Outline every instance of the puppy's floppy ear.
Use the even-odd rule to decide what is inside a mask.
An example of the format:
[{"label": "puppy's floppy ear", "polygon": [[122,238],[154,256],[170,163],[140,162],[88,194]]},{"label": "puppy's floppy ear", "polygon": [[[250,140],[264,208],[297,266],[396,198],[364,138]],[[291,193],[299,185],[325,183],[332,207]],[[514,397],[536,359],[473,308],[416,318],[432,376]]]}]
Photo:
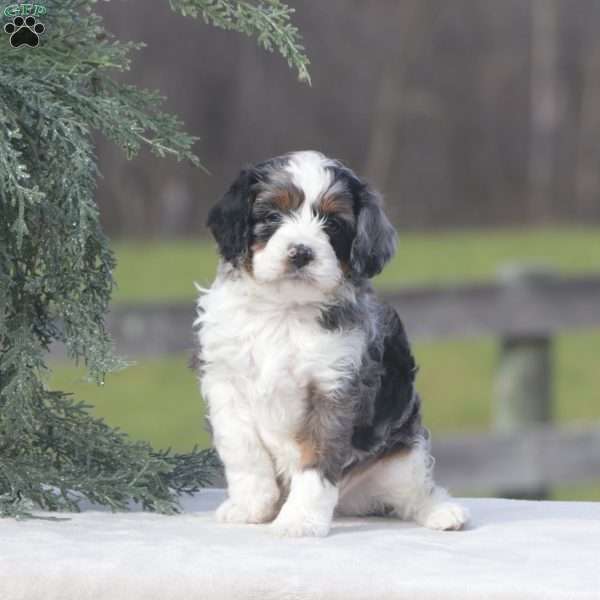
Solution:
[{"label": "puppy's floppy ear", "polygon": [[253,169],[243,169],[221,200],[210,211],[208,217],[207,224],[217,242],[220,253],[226,261],[235,263],[239,257],[243,256],[248,250],[250,231],[250,216],[252,204],[252,185],[257,181]]},{"label": "puppy's floppy ear", "polygon": [[356,231],[356,235],[351,248],[350,264],[353,270],[358,276],[370,278],[380,273],[384,266],[392,257],[396,251],[397,236],[395,230],[382,210],[382,199],[379,193],[368,186],[363,180],[359,180],[357,188],[357,205],[358,213]]}]

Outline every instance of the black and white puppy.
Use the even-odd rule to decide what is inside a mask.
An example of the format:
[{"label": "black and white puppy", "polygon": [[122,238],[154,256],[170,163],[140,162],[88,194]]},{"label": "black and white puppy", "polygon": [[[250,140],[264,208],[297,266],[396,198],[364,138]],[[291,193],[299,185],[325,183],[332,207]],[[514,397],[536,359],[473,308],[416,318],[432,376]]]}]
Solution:
[{"label": "black and white puppy", "polygon": [[466,510],[433,482],[427,430],[421,425],[419,397],[414,389],[415,363],[401,322],[394,310],[377,301],[369,281],[394,254],[397,235],[383,212],[380,196],[343,164],[312,151],[290,153],[243,170],[223,198],[211,211],[207,222],[218,244],[221,260],[212,288],[201,291],[195,328],[198,344],[196,360],[215,445],[225,466],[229,497],[216,512],[221,522],[246,523],[270,522],[276,534],[292,536],[324,536],[329,532],[333,515],[391,514],[436,529],[460,529],[468,519]]}]

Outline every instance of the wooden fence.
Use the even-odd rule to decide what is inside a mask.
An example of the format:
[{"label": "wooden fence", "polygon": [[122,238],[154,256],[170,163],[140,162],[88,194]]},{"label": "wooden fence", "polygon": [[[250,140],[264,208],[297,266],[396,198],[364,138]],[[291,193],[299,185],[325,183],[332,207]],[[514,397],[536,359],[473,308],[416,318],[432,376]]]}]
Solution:
[{"label": "wooden fence", "polygon": [[[501,342],[500,358],[494,381],[494,425],[491,433],[434,439],[437,478],[444,484],[458,491],[493,491],[497,494],[515,497],[544,497],[549,486],[561,483],[600,482],[600,424],[557,428],[551,424],[553,366],[550,356],[553,335],[566,330],[600,328],[600,275],[564,278],[544,269],[516,267],[503,269],[495,282],[446,286],[409,288],[381,294],[383,299],[397,308],[411,338],[460,338],[488,335],[498,336]],[[191,324],[194,318],[194,306],[187,304],[115,306],[107,321],[119,353],[132,357],[154,356],[189,350],[192,346]],[[600,348],[598,348],[599,384],[600,388]]]}]

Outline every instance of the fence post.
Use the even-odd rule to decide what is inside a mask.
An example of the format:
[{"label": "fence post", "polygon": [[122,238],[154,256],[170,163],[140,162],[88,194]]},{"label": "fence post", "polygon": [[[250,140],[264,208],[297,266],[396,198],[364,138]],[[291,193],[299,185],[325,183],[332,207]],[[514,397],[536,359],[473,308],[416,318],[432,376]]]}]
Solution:
[{"label": "fence post", "polygon": [[[518,430],[524,430],[533,425],[552,422],[553,413],[552,386],[553,382],[552,341],[550,333],[534,332],[526,334],[505,333],[501,339],[498,366],[495,374],[493,416],[495,430],[501,432],[512,432]],[[550,281],[557,276],[556,272],[548,268],[526,265],[507,265],[499,270],[498,280],[510,290],[526,294],[527,290]],[[501,496],[526,499],[541,499],[549,497],[549,490],[541,485],[534,489],[524,490],[497,490]]]}]

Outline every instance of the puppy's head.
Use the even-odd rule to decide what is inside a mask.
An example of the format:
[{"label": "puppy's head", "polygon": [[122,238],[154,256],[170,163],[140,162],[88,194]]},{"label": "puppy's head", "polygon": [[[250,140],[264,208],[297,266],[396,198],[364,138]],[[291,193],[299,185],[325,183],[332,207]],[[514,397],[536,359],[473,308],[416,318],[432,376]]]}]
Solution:
[{"label": "puppy's head", "polygon": [[396,239],[395,231],[383,212],[379,195],[345,166],[316,152],[307,151],[284,155],[243,170],[222,199],[209,213],[208,224],[218,244],[222,258],[236,267],[246,269],[259,283],[291,282],[299,286],[311,286],[325,293],[333,291],[346,278],[369,278],[379,273],[395,251]]}]

